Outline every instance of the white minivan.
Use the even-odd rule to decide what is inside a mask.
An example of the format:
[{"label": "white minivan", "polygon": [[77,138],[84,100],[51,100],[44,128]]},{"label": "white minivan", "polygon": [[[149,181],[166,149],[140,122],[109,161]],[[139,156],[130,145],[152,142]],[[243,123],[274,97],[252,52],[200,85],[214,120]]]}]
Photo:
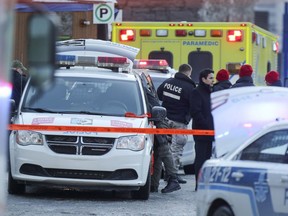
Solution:
[{"label": "white minivan", "polygon": [[[100,132],[92,130],[81,130],[85,126],[96,127],[121,128],[125,131],[125,128],[153,128],[153,121],[162,120],[166,115],[166,110],[161,107],[154,107],[150,110],[147,99],[146,90],[156,93],[151,80],[142,80],[146,77],[132,72],[132,64],[131,55],[136,56],[138,50],[107,41],[77,40],[64,42],[62,52],[57,55],[57,63],[59,68],[55,71],[54,86],[41,94],[28,82],[13,122],[15,126],[20,125],[29,126],[33,129],[14,130],[11,132],[9,145],[10,161],[8,188],[9,193],[14,194],[24,193],[27,185],[48,185],[66,187],[84,187],[102,190],[132,190],[132,196],[137,199],[148,199],[150,192],[150,169],[154,135],[135,132]],[[84,55],[73,55],[70,51],[77,48],[72,46],[85,47],[88,51],[92,46],[93,56],[88,52]],[[58,126],[51,130],[38,130],[32,126]],[[79,131],[71,130],[67,126],[79,126]],[[123,57],[127,50],[129,58]],[[103,49],[96,54],[97,47]],[[63,126],[64,130],[57,130]]]}]

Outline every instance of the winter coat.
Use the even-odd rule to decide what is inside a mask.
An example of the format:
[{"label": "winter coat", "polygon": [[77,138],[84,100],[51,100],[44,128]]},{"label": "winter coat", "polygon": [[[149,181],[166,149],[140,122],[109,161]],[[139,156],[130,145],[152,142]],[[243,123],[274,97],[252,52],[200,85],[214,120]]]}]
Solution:
[{"label": "winter coat", "polygon": [[18,109],[18,108],[23,91],[26,84],[26,77],[22,75],[17,71],[12,69],[12,82],[13,86],[11,99],[14,99],[15,101],[16,108]]},{"label": "winter coat", "polygon": [[[191,111],[193,120],[192,127],[193,129],[210,130],[214,130],[214,125],[212,113],[211,108],[211,97],[210,99],[211,91],[211,87],[201,81],[197,87],[193,90],[192,95],[193,99],[193,103]],[[208,136],[196,135],[194,136],[193,136],[195,141],[201,142],[201,141],[205,142],[214,140],[214,136]]]},{"label": "winter coat", "polygon": [[220,81],[214,84],[213,88],[213,92],[222,90],[231,88],[232,84],[229,80],[223,80],[225,81]]},{"label": "winter coat", "polygon": [[186,124],[188,124],[191,118],[190,108],[193,100],[191,98],[191,93],[196,86],[193,80],[184,74],[179,72],[175,74],[174,78],[170,78],[166,80],[158,87],[157,92],[159,99],[163,102],[162,106],[166,108],[167,112],[167,118],[171,120]]},{"label": "winter coat", "polygon": [[279,80],[275,81],[275,82],[270,84],[269,86],[277,86],[282,87],[282,83],[281,80]]},{"label": "winter coat", "polygon": [[252,77],[248,76],[243,76],[242,78],[241,76],[231,88],[243,87],[248,86],[255,86],[253,82],[253,81]]}]

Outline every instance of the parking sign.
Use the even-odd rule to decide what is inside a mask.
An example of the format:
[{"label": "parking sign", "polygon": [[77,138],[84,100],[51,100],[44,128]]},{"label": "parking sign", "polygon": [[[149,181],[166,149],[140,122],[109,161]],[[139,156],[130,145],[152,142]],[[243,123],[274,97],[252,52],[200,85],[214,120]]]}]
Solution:
[{"label": "parking sign", "polygon": [[100,4],[94,4],[93,7],[93,23],[96,24],[105,24],[112,23],[114,20],[114,3],[102,3]]}]

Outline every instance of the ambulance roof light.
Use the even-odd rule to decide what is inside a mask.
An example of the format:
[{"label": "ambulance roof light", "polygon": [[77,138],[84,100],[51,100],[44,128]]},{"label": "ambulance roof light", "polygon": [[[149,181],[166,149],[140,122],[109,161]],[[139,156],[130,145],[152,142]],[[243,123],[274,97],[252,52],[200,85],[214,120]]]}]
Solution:
[{"label": "ambulance roof light", "polygon": [[150,29],[141,29],[140,32],[140,36],[147,36],[148,37],[152,35],[152,34]]},{"label": "ambulance roof light", "polygon": [[273,48],[272,46],[274,52],[278,53],[279,51],[279,43],[277,42],[273,42],[273,46],[272,44]]},{"label": "ambulance roof light", "polygon": [[136,38],[135,31],[131,29],[121,29],[120,32],[120,41],[135,41]]},{"label": "ambulance roof light", "polygon": [[198,29],[194,31],[194,36],[197,37],[205,37],[206,35],[206,30]]},{"label": "ambulance roof light", "polygon": [[177,37],[181,36],[179,37],[187,36],[187,31],[183,29],[179,29],[175,30],[175,36],[179,36]]},{"label": "ambulance roof light", "polygon": [[243,34],[241,30],[228,30],[227,33],[227,38],[228,42],[241,42],[243,39]]},{"label": "ambulance roof light", "polygon": [[156,32],[156,36],[161,37],[167,37],[168,35],[168,30],[166,29],[157,29]]},{"label": "ambulance roof light", "polygon": [[139,60],[134,60],[134,63],[133,68],[136,69],[140,69],[161,70],[166,70],[170,67],[165,59],[137,59]]},{"label": "ambulance roof light", "polygon": [[210,31],[211,38],[212,37],[222,37],[222,30],[218,29],[214,29]]}]

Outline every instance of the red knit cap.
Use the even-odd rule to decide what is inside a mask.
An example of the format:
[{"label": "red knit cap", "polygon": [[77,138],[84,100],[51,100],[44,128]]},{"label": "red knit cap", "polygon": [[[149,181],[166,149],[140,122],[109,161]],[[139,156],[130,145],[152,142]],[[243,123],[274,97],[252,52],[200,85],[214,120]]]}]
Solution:
[{"label": "red knit cap", "polygon": [[275,71],[270,71],[266,74],[265,78],[265,81],[270,84],[271,84],[279,80],[279,73]]},{"label": "red knit cap", "polygon": [[216,80],[219,81],[224,81],[229,79],[229,73],[226,69],[222,69],[220,70],[219,70],[216,76]]},{"label": "red knit cap", "polygon": [[247,64],[243,65],[242,65],[240,69],[239,74],[240,77],[247,76],[251,76],[253,71],[253,69],[251,65]]}]

